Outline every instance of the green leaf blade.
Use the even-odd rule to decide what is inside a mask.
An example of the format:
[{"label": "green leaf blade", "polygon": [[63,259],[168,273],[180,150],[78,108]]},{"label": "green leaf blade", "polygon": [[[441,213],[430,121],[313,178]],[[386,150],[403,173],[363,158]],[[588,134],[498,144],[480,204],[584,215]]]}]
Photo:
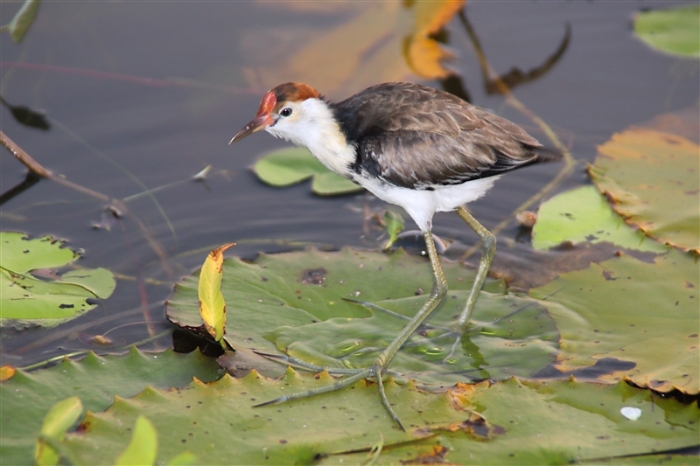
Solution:
[{"label": "green leaf blade", "polygon": [[40,433],[40,437],[36,443],[34,458],[37,464],[42,465],[54,465],[58,463],[59,455],[57,451],[46,443],[41,437],[47,437],[58,442],[62,441],[66,432],[79,418],[83,410],[83,405],[79,398],[74,396],[63,400],[53,405],[44,418]]},{"label": "green leaf blade", "polygon": [[16,43],[20,43],[33,23],[38,12],[41,0],[26,0],[11,22],[8,26],[12,40]]},{"label": "green leaf blade", "polygon": [[137,417],[130,443],[127,447],[117,458],[115,462],[115,466],[124,466],[141,465],[146,466],[153,465],[156,459],[158,448],[158,442],[156,430],[152,422],[143,415]]}]

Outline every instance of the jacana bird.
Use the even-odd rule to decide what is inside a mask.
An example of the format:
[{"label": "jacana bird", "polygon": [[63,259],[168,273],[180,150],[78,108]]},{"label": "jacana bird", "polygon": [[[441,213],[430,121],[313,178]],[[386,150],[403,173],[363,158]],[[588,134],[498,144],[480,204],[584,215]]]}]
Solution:
[{"label": "jacana bird", "polygon": [[425,304],[367,369],[328,371],[347,376],[324,388],[276,399],[264,404],[276,403],[339,389],[363,378],[376,378],[382,403],[399,426],[404,428],[386,399],[381,375],[396,353],[445,297],[447,287],[431,232],[433,214],[454,211],[482,238],[482,253],[475,280],[457,324],[461,333],[466,330],[477,298],[494,255],[496,238],[465,209],[464,205],[483,196],[503,172],[544,160],[536,151],[542,145],[516,124],[472,105],[451,94],[415,83],[397,82],[374,85],[338,103],[329,101],[308,85],[291,82],[277,86],[264,95],[255,118],[231,138],[230,144],[263,129],[274,136],[307,148],[328,169],[359,184],[379,198],[404,208],[422,231],[434,278],[432,290]]}]

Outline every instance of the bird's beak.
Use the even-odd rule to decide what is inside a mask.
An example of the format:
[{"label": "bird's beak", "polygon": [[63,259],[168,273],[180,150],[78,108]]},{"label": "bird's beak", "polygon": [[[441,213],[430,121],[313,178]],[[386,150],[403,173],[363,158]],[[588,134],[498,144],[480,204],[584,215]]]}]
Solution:
[{"label": "bird's beak", "polygon": [[262,99],[258,112],[253,120],[251,121],[237,133],[234,135],[229,144],[236,142],[251,134],[264,129],[268,126],[272,125],[274,121],[271,115],[272,111],[277,103],[275,95],[271,92],[267,92]]}]

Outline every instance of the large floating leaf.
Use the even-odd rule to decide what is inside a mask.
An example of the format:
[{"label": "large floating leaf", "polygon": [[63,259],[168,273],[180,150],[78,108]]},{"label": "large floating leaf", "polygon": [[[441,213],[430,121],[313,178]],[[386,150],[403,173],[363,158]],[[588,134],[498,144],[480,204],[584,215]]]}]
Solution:
[{"label": "large floating leaf", "polygon": [[[687,406],[671,399],[658,413],[656,403],[658,399],[646,391],[635,389],[624,383],[610,386],[574,381],[532,382],[511,379],[487,387],[480,383],[471,393],[453,392],[468,409],[475,409],[476,413],[483,416],[496,433],[488,441],[481,441],[457,431],[453,433],[442,432],[436,441],[446,452],[427,442],[420,447],[410,446],[386,449],[380,462],[384,463],[441,462],[460,464],[526,465],[531,464],[570,464],[600,458],[649,453],[666,449],[666,445],[697,445],[699,411],[695,403]],[[643,411],[639,421],[629,421],[619,411],[625,407],[634,407]],[[349,462],[353,456],[348,455],[343,458]]]},{"label": "large floating leaf", "polygon": [[68,265],[79,257],[78,253],[63,247],[61,243],[49,237],[29,240],[22,232],[0,232],[0,322],[6,325],[16,321],[45,325],[55,325],[68,319],[73,318],[97,306],[96,298],[104,299],[110,296],[114,290],[116,282],[112,273],[104,268],[73,270],[58,276],[51,271],[45,271],[39,276],[39,269],[47,269]]},{"label": "large floating leaf", "polygon": [[35,441],[40,431],[43,417],[56,402],[77,395],[87,411],[102,411],[112,404],[115,395],[126,397],[134,396],[148,386],[160,387],[164,389],[187,386],[195,376],[200,380],[211,381],[218,378],[218,365],[210,358],[203,357],[199,351],[186,355],[166,351],[158,354],[145,354],[133,349],[128,355],[100,357],[90,354],[79,362],[66,360],[50,368],[29,373],[18,371],[10,379],[0,383],[0,423],[2,430],[0,437],[0,455],[3,464],[32,464]]},{"label": "large floating leaf", "polygon": [[[227,341],[235,348],[252,348],[268,352],[278,350],[312,363],[340,367],[365,367],[388,345],[424,303],[432,283],[431,268],[425,258],[410,256],[401,250],[391,254],[345,249],[339,252],[309,251],[262,256],[252,265],[237,259],[225,260],[222,290],[227,303]],[[557,330],[543,307],[530,299],[504,296],[501,282],[490,282],[477,304],[474,323],[478,325],[460,341],[451,328],[465,303],[473,278],[473,272],[458,264],[442,261],[450,289],[444,304],[421,332],[410,340],[392,363],[392,369],[425,382],[440,383],[471,379],[502,378],[512,375],[534,375],[555,360],[558,338]],[[175,323],[192,329],[203,324],[197,313],[196,278],[191,276],[179,284],[169,304],[168,316]]]},{"label": "large floating leaf", "polygon": [[[147,416],[159,434],[159,461],[180,453],[184,447],[195,453],[199,464],[310,464],[362,463],[372,445],[382,442],[383,449],[377,463],[415,462],[420,457],[458,464],[564,464],[602,457],[649,453],[697,444],[699,412],[696,404],[684,405],[672,399],[662,399],[623,383],[609,386],[571,381],[540,383],[511,379],[494,384],[484,383],[473,386],[459,385],[442,394],[421,391],[411,384],[402,386],[387,381],[387,396],[407,426],[407,432],[402,432],[394,425],[379,403],[375,384],[360,382],[337,393],[254,409],[251,404],[291,392],[320,387],[332,382],[328,375],[302,376],[290,371],[281,381],[270,380],[253,372],[241,380],[227,376],[211,385],[195,381],[186,390],[166,391],[150,388],[131,399],[119,398],[105,413],[88,413],[76,434],[69,434],[62,443],[65,450],[84,464],[102,463],[123,451],[138,416]],[[620,413],[625,406],[639,409],[643,413],[638,421],[630,421]]]},{"label": "large floating leaf", "polygon": [[692,5],[678,8],[663,10],[652,10],[641,12],[636,15],[634,22],[634,31],[641,40],[657,50],[676,55],[694,57],[700,57],[700,6]]},{"label": "large floating leaf", "polygon": [[532,244],[535,249],[545,249],[555,247],[566,241],[574,243],[597,243],[603,241],[611,243],[624,248],[655,252],[666,252],[669,248],[650,239],[641,232],[634,230],[627,226],[622,218],[613,211],[605,198],[592,186],[585,186],[559,194],[541,205],[538,212],[537,222],[534,227],[532,237]]},{"label": "large floating leaf", "polygon": [[598,376],[600,380],[615,381],[624,376],[636,384],[667,392],[677,389],[690,394],[698,394],[700,390],[698,310],[700,300],[697,262],[688,254],[672,249],[668,254],[656,257],[653,263],[647,263],[626,255],[593,265],[589,269],[564,274],[549,284],[529,292],[534,298],[547,298],[547,305],[561,335],[561,345],[557,365],[561,370],[570,371],[592,366],[597,362],[618,361],[618,370],[611,375],[604,373]]},{"label": "large floating leaf", "polygon": [[[406,344],[392,362],[391,369],[426,383],[448,383],[460,381],[507,378],[512,375],[533,376],[555,360],[559,336],[552,320],[543,307],[531,300],[482,292],[475,309],[473,322],[477,327],[459,341],[457,334],[449,330],[466,302],[468,291],[450,291],[448,300],[422,331]],[[407,321],[375,309],[371,318],[350,320],[339,318],[297,327],[281,327],[265,335],[276,343],[278,350],[305,361],[335,367],[367,367],[400,331]],[[426,298],[415,297],[376,301],[372,304],[410,318],[414,315]]]},{"label": "large floating leaf", "polygon": [[362,191],[362,187],[330,171],[325,167],[305,148],[286,148],[265,154],[253,165],[253,170],[262,181],[276,187],[285,187],[302,182],[312,177],[312,191],[319,195],[339,195]]},{"label": "large floating leaf", "polygon": [[599,153],[589,171],[590,176],[600,191],[607,195],[616,211],[630,224],[638,228],[649,236],[665,243],[700,254],[700,178],[698,174],[700,147],[695,143],[677,135],[641,128],[632,128],[615,135],[598,149]]}]

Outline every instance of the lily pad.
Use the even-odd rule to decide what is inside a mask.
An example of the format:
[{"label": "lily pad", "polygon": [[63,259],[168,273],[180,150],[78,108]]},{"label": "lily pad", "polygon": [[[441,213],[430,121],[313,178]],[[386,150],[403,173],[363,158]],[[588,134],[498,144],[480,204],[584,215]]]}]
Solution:
[{"label": "lily pad", "polygon": [[[514,378],[487,387],[482,383],[473,388],[465,386],[462,393],[456,388],[451,391],[455,398],[461,398],[457,404],[482,416],[499,433],[486,441],[478,441],[457,431],[447,432],[447,428],[436,438],[437,444],[448,448],[444,452],[427,442],[420,447],[413,445],[388,449],[383,452],[381,463],[389,464],[422,462],[427,463],[442,456],[444,460],[431,462],[458,464],[494,464],[503,465],[599,463],[598,459],[656,452],[666,450],[664,444],[696,446],[700,413],[696,404],[684,405],[672,399],[658,412],[655,397],[648,391],[636,389],[624,383],[613,385],[582,383],[576,380],[540,382],[518,380]],[[629,421],[620,414],[620,409],[626,406],[635,406],[643,411],[639,421]],[[353,456],[347,455],[337,460],[352,461]]]},{"label": "lily pad", "polygon": [[[159,458],[175,456],[185,447],[196,454],[199,464],[219,464],[223,457],[236,464],[259,464],[360,463],[366,458],[371,447],[381,441],[383,448],[377,460],[380,464],[416,462],[418,458],[440,458],[442,462],[462,464],[564,464],[607,456],[639,454],[689,446],[697,444],[699,412],[696,404],[684,405],[675,400],[654,398],[649,391],[636,389],[624,383],[608,386],[575,381],[523,382],[513,378],[493,384],[486,382],[471,386],[460,384],[442,393],[421,391],[411,384],[403,386],[387,381],[387,395],[407,424],[407,433],[394,426],[377,401],[376,385],[359,382],[335,395],[320,396],[274,406],[252,408],[252,402],[271,398],[285,392],[316,388],[332,382],[328,375],[303,376],[290,371],[280,380],[268,379],[254,372],[239,380],[228,376],[208,385],[197,381],[178,391],[148,388],[132,399],[118,398],[106,412],[88,412],[76,433],[67,435],[61,446],[82,464],[101,463],[122,451],[128,441],[130,430],[139,416],[147,416],[159,434]],[[644,413],[638,421],[629,421],[619,411],[626,406],[636,407]]]},{"label": "lily pad", "polygon": [[[227,332],[224,339],[234,348],[250,348],[265,352],[279,351],[313,364],[337,367],[366,367],[395,337],[425,301],[433,280],[428,261],[421,257],[411,256],[400,250],[390,254],[344,249],[339,252],[306,251],[272,255],[261,255],[253,264],[234,259],[225,259],[222,292],[227,303]],[[450,289],[444,304],[417,335],[407,343],[391,364],[391,369],[426,383],[444,383],[474,379],[503,378],[513,375],[532,376],[552,363],[556,357],[558,334],[551,318],[538,303],[529,299],[505,295],[502,282],[489,281],[476,305],[474,330],[460,339],[452,327],[466,300],[475,273],[458,264],[442,261]],[[169,320],[184,327],[199,328],[203,325],[197,311],[196,277],[189,277],[178,284],[167,310]]]},{"label": "lily pad", "polygon": [[81,361],[75,362],[67,359],[53,367],[29,373],[18,369],[11,378],[0,383],[0,423],[2,430],[0,437],[0,454],[3,464],[32,464],[36,437],[41,429],[43,418],[54,404],[69,397],[79,397],[87,411],[102,411],[113,403],[115,395],[130,398],[148,386],[159,387],[164,389],[185,387],[191,382],[193,376],[200,380],[211,381],[219,379],[218,366],[211,358],[205,357],[198,351],[185,355],[175,353],[169,350],[156,354],[144,354],[133,348],[128,355],[99,357],[91,353]]},{"label": "lily pad", "polygon": [[676,389],[695,396],[700,392],[698,316],[699,287],[697,262],[690,255],[674,249],[665,255],[657,256],[651,264],[626,255],[608,260],[584,270],[562,274],[558,279],[544,286],[530,291],[531,296],[545,300],[561,336],[560,352],[556,364],[559,369],[566,372],[588,368],[601,361],[609,363],[626,362],[613,372],[607,371],[597,376],[599,380],[613,382],[624,378],[638,385],[666,393]]},{"label": "lily pad", "polygon": [[597,188],[611,201],[614,210],[622,216],[628,224],[638,228],[647,235],[664,243],[700,254],[700,174],[698,170],[698,157],[700,146],[684,137],[643,128],[632,128],[614,135],[608,142],[598,148],[599,153],[588,172]]},{"label": "lily pad", "polygon": [[72,270],[61,275],[57,275],[50,269],[67,265],[79,258],[79,254],[65,247],[59,242],[49,237],[28,240],[25,234],[17,232],[0,232],[0,321],[3,325],[25,323],[52,326],[76,317],[98,305],[95,299],[106,299],[111,295],[117,285],[112,273],[105,268]]},{"label": "lily pad", "polygon": [[675,55],[691,57],[700,57],[700,6],[693,5],[684,7],[662,10],[651,10],[638,13],[634,20],[634,32],[640,39],[656,50]]},{"label": "lily pad", "polygon": [[605,198],[592,186],[584,186],[579,188],[559,194],[541,205],[538,212],[537,222],[533,229],[532,244],[535,249],[547,249],[557,246],[566,241],[574,243],[589,243],[593,244],[604,241],[614,244],[623,248],[662,253],[668,251],[668,247],[650,239],[640,231],[631,229],[618,214],[613,211]]},{"label": "lily pad", "polygon": [[279,187],[285,187],[300,183],[308,179],[312,178],[312,191],[316,194],[324,196],[347,194],[362,191],[362,187],[330,171],[325,167],[305,148],[288,148],[270,152],[262,156],[253,166],[253,170],[262,181],[272,186]]}]

